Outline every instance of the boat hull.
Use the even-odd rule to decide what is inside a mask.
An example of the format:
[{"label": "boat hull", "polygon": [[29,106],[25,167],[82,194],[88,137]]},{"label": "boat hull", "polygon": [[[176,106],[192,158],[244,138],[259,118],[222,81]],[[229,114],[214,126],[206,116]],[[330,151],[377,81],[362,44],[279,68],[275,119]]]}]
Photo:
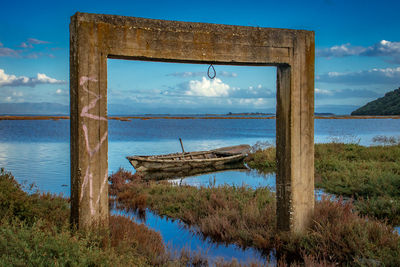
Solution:
[{"label": "boat hull", "polygon": [[236,163],[241,161],[247,156],[239,154],[223,158],[223,159],[216,158],[214,159],[194,159],[170,160],[166,160],[148,159],[137,157],[127,157],[133,167],[139,172],[158,171],[169,171],[167,172],[195,169],[204,168],[208,168],[213,167],[217,169],[221,169],[225,165]]},{"label": "boat hull", "polygon": [[195,169],[209,169],[222,170],[228,165],[239,163],[245,158],[250,147],[246,145],[237,146],[217,149],[209,151],[202,151],[183,153],[179,153],[154,156],[135,156],[127,157],[133,167],[139,172],[152,172],[157,171],[172,172],[176,171],[177,172]]}]

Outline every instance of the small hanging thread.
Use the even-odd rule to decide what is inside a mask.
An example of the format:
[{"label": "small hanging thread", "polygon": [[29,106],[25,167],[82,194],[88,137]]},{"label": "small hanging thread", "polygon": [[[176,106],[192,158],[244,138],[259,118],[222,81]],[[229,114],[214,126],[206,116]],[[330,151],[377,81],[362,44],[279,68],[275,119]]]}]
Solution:
[{"label": "small hanging thread", "polygon": [[[210,66],[208,68],[207,74],[210,79],[214,79],[216,76],[216,72],[214,67],[211,63]],[[214,74],[210,75],[210,69],[212,69],[213,73]]]}]

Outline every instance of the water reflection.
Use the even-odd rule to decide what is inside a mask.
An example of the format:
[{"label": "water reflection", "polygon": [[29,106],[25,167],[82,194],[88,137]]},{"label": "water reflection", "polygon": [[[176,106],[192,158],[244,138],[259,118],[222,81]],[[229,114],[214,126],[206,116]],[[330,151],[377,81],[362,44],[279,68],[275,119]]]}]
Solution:
[{"label": "water reflection", "polygon": [[70,180],[69,147],[69,143],[49,142],[8,142],[0,144],[0,166],[11,172],[20,184],[25,182],[29,184],[33,183],[43,192],[49,192],[69,196],[70,192]]},{"label": "water reflection", "polygon": [[242,160],[237,162],[219,165],[215,164],[211,165],[212,163],[206,166],[194,166],[188,163],[185,166],[183,161],[178,163],[182,165],[178,165],[176,163],[177,161],[172,162],[177,165],[172,165],[168,166],[171,170],[165,170],[143,171],[137,172],[143,179],[150,180],[159,180],[174,179],[184,178],[192,176],[210,174],[220,172],[224,172],[228,170],[246,171],[247,169]]},{"label": "water reflection", "polygon": [[[212,241],[208,238],[204,238],[195,227],[189,227],[178,220],[168,220],[167,217],[161,217],[146,208],[145,214],[141,214],[113,209],[114,213],[127,216],[139,223],[143,223],[147,226],[159,232],[162,236],[165,242],[170,244],[173,249],[179,250],[183,248],[187,248],[191,250],[206,252],[211,261],[219,257],[223,257],[226,261],[235,258],[242,262],[250,260],[255,260],[261,262],[265,262],[266,258],[264,258],[260,252],[254,249],[241,250],[237,245],[219,245]],[[219,186],[223,185],[238,186],[247,186],[254,189],[261,187],[268,187],[275,192],[275,173],[261,173],[254,170],[244,169],[235,169],[208,173],[199,174],[187,177],[181,177],[168,180],[172,183],[178,185],[186,185],[198,187]],[[320,199],[327,194],[320,190],[316,190],[315,193],[316,200]],[[272,253],[268,256],[272,257]]]},{"label": "water reflection", "polygon": [[[244,250],[233,244],[218,244],[205,237],[198,231],[196,227],[190,227],[178,220],[172,220],[165,217],[161,217],[147,209],[144,213],[128,212],[117,209],[117,204],[112,211],[113,213],[126,216],[139,223],[143,223],[147,226],[159,232],[166,243],[170,245],[172,249],[180,251],[183,248],[198,251],[205,252],[211,263],[218,258],[224,258],[224,260],[229,261],[235,258],[240,262],[244,263],[250,261],[264,263],[266,260],[260,251],[250,248]],[[221,171],[202,173],[193,175],[186,177],[182,177],[182,173],[178,174],[167,173],[161,174],[156,177],[151,173],[143,178],[151,179],[153,178],[160,179],[160,177],[167,178],[175,177],[176,178],[168,180],[172,183],[179,185],[183,184],[197,187],[204,186],[218,186],[222,185],[239,186],[245,185],[255,189],[259,187],[270,187],[273,191],[275,187],[275,173],[263,174],[244,168],[243,162],[240,169],[230,169]],[[274,260],[271,253],[270,260]],[[141,175],[146,175],[146,173],[141,173]]]},{"label": "water reflection", "polygon": [[250,187],[254,189],[260,187],[268,187],[272,189],[270,190],[275,190],[275,173],[261,174],[253,170],[245,169],[238,169],[234,170],[228,170],[204,174],[200,174],[193,176],[182,178],[177,178],[168,180],[172,183],[178,184],[194,186],[198,187],[203,186],[218,186],[222,185],[237,186],[246,186]]},{"label": "water reflection", "polygon": [[213,242],[208,238],[204,238],[194,227],[188,227],[179,220],[170,220],[165,217],[161,217],[155,214],[151,210],[146,210],[145,220],[139,218],[137,214],[114,209],[112,211],[113,214],[126,216],[138,223],[143,223],[150,228],[158,232],[162,235],[164,241],[171,249],[179,251],[184,248],[193,251],[198,251],[205,252],[211,263],[219,258],[224,258],[224,260],[229,261],[235,258],[240,262],[244,263],[250,261],[265,262],[265,259],[259,251],[251,248],[244,250],[233,244],[226,245]]}]

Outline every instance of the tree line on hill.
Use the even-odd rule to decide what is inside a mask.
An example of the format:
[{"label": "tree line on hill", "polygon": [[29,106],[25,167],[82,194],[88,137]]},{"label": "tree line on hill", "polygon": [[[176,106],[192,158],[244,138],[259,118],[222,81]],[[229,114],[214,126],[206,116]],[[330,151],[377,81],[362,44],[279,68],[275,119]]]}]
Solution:
[{"label": "tree line on hill", "polygon": [[400,115],[400,86],[399,88],[387,93],[382,97],[372,101],[352,112],[351,115]]}]

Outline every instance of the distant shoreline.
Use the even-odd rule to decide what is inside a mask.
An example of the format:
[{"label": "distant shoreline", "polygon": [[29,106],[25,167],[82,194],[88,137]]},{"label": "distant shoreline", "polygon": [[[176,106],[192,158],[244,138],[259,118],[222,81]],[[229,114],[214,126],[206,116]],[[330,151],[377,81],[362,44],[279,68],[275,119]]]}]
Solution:
[{"label": "distant shoreline", "polygon": [[[227,115],[223,116],[219,115],[211,116],[210,115],[204,116],[161,116],[157,115],[153,116],[149,115],[145,115],[143,116],[111,116],[107,118],[111,120],[128,121],[135,119],[147,120],[154,119],[179,119],[183,120],[188,119],[275,119],[276,117],[275,115],[267,116],[247,116],[249,117],[241,116],[237,116]],[[0,115],[0,121],[3,120],[68,120],[70,116],[18,116]],[[336,116],[315,116],[314,119],[400,119],[400,115],[394,116],[359,116],[341,115]]]}]

